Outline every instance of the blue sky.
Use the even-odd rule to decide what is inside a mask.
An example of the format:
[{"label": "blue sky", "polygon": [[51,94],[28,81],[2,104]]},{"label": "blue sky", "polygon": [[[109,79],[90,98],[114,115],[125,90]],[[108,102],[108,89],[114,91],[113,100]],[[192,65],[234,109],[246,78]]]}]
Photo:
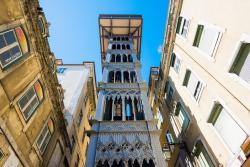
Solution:
[{"label": "blue sky", "polygon": [[143,17],[143,25],[141,53],[142,74],[144,80],[148,81],[150,66],[159,66],[160,62],[160,54],[158,51],[159,45],[160,47],[163,41],[166,20],[168,7],[168,0],[40,0],[40,4],[44,11],[48,22],[51,22],[49,42],[51,49],[55,54],[56,58],[61,58],[65,64],[68,63],[81,63],[84,61],[94,61],[96,66],[97,81],[101,81],[101,69],[100,48],[98,24],[98,14],[141,14]]}]

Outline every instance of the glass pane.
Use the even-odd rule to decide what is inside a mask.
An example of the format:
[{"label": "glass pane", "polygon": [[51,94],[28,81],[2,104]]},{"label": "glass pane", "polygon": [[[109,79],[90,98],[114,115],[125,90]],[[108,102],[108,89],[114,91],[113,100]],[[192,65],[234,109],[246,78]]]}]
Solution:
[{"label": "glass pane", "polygon": [[45,136],[48,131],[48,127],[46,125],[43,130],[42,131],[42,132],[39,137],[37,141],[38,146],[40,147],[44,138],[45,138]]},{"label": "glass pane", "polygon": [[36,96],[29,105],[25,110],[26,111],[23,111],[24,114],[26,119],[28,119],[32,114],[35,110],[39,103],[38,99],[37,98]]},{"label": "glass pane", "polygon": [[11,53],[8,51],[6,51],[0,54],[0,58],[1,66],[4,67],[11,61]]},{"label": "glass pane", "polygon": [[12,55],[12,60],[17,58],[17,57],[21,56],[21,52],[18,46],[16,46],[11,49],[10,50],[10,51]]},{"label": "glass pane", "polygon": [[0,35],[0,49],[6,46],[4,39],[4,36],[2,35]]},{"label": "glass pane", "polygon": [[208,54],[212,54],[213,51],[215,46],[215,40],[217,40],[219,34],[218,31],[212,28],[204,27],[200,40],[199,46],[198,47],[206,53]]},{"label": "glass pane", "polygon": [[13,31],[8,31],[10,32],[6,32],[4,35],[7,45],[9,45],[15,42],[16,42],[16,40],[15,35]]}]

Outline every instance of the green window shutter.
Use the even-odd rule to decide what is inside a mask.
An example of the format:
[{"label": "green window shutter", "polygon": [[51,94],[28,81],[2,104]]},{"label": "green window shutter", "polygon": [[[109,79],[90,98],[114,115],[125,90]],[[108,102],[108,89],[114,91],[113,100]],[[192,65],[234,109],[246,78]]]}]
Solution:
[{"label": "green window shutter", "polygon": [[187,86],[190,76],[191,72],[190,70],[186,70],[186,71],[183,83],[184,86]]},{"label": "green window shutter", "polygon": [[183,18],[181,17],[179,17],[178,20],[177,24],[176,33],[179,33],[180,32],[180,28],[181,24]]},{"label": "green window shutter", "polygon": [[193,45],[194,46],[198,47],[200,42],[201,37],[204,27],[204,25],[198,25],[195,37]]},{"label": "green window shutter", "polygon": [[175,62],[176,58],[176,57],[175,53],[172,53],[171,56],[170,66],[173,67],[174,67]]},{"label": "green window shutter", "polygon": [[165,94],[167,92],[169,85],[169,81],[166,81],[165,88]]},{"label": "green window shutter", "polygon": [[179,101],[176,106],[175,114],[176,116],[179,115],[181,109],[181,105]]},{"label": "green window shutter", "polygon": [[190,121],[188,117],[186,112],[182,109],[182,111],[181,111],[183,114],[185,118],[182,126],[182,131],[185,131],[186,130],[188,126]]},{"label": "green window shutter", "polygon": [[219,103],[215,104],[210,115],[209,120],[208,118],[208,123],[212,123],[214,125],[220,114],[223,108],[224,107],[220,104]]},{"label": "green window shutter", "polygon": [[239,75],[240,72],[243,66],[248,55],[250,51],[250,43],[243,43],[240,48],[240,49],[232,66],[230,70],[231,73],[235,73],[235,74]]}]

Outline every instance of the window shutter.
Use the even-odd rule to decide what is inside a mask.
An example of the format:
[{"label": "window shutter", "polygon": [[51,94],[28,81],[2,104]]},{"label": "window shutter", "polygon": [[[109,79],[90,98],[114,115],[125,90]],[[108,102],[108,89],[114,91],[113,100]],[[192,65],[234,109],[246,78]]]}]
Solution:
[{"label": "window shutter", "polygon": [[171,56],[170,66],[173,67],[174,67],[175,63],[176,57],[175,53],[172,53]]},{"label": "window shutter", "polygon": [[182,21],[182,19],[184,18],[180,17],[179,16],[177,24],[176,33],[179,33],[180,31],[180,29]]},{"label": "window shutter", "polygon": [[175,115],[179,115],[180,109],[181,109],[181,105],[179,101],[176,106]]},{"label": "window shutter", "polygon": [[238,75],[243,79],[250,83],[250,44],[248,43],[243,43],[241,47],[237,56],[235,62],[232,67],[232,72]]},{"label": "window shutter", "polygon": [[204,27],[204,25],[198,25],[195,37],[193,45],[194,46],[198,47],[199,45],[202,34]]},{"label": "window shutter", "polygon": [[187,86],[190,76],[191,72],[190,70],[186,70],[186,72],[183,83],[184,86]]},{"label": "window shutter", "polygon": [[193,96],[195,97],[195,92],[199,81],[198,80],[194,74],[192,72],[191,74],[188,81],[187,87],[190,92],[192,95]]},{"label": "window shutter", "polygon": [[200,40],[198,46],[198,47],[206,53],[210,55],[212,55],[213,51],[214,51],[215,45],[217,41],[219,36],[219,32],[216,30],[210,27],[207,26],[203,28],[202,35],[201,34]]},{"label": "window shutter", "polygon": [[214,125],[215,128],[218,132],[227,145],[231,150],[234,153],[238,153],[238,152],[240,149],[240,147],[246,138],[247,136],[246,134],[241,128],[235,121],[228,113],[224,108],[223,108]]},{"label": "window shutter", "polygon": [[217,103],[217,104],[214,105],[212,111],[208,120],[208,123],[212,123],[214,126],[214,124],[219,116],[221,112],[222,108],[223,109],[222,105]]}]

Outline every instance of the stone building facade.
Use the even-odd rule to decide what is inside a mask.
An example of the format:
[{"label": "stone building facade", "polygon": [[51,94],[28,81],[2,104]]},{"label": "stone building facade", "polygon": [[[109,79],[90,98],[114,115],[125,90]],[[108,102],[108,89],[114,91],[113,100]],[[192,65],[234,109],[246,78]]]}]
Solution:
[{"label": "stone building facade", "polygon": [[69,145],[69,140],[66,129],[62,112],[64,107],[63,102],[63,94],[62,89],[56,77],[56,68],[54,56],[49,47],[47,37],[49,36],[48,29],[48,25],[43,12],[37,0],[2,0],[0,3],[0,166],[28,166],[68,166],[69,164],[66,156],[70,152],[67,148]]},{"label": "stone building facade", "polygon": [[158,98],[158,105],[167,126],[163,126],[162,131],[165,135],[166,144],[170,156],[168,162],[168,166],[203,166],[207,167],[222,166],[234,167],[243,166],[249,166],[250,144],[250,116],[249,112],[250,104],[248,99],[250,91],[249,80],[249,64],[250,60],[249,47],[250,28],[248,23],[244,19],[248,12],[249,2],[224,1],[207,0],[203,1],[193,0],[185,0],[181,1],[171,0],[170,4],[168,18],[164,40],[159,77],[159,83],[155,93]]},{"label": "stone building facade", "polygon": [[99,18],[102,64],[103,77],[98,86],[98,100],[96,113],[93,121],[93,125],[90,134],[91,134],[89,147],[88,149],[86,166],[90,167],[115,166],[125,167],[144,166],[157,166],[161,167],[166,165],[162,154],[159,139],[160,132],[156,127],[156,120],[153,119],[152,112],[149,105],[146,92],[147,89],[146,84],[142,79],[141,73],[140,50],[142,30],[142,17],[139,15],[100,15]]},{"label": "stone building facade", "polygon": [[64,102],[65,108],[63,112],[66,121],[67,129],[70,138],[71,144],[71,151],[70,166],[85,166],[86,156],[89,140],[87,133],[91,128],[89,122],[93,117],[95,112],[97,99],[96,92],[96,83],[95,66],[94,62],[83,62],[83,64],[61,64],[57,66],[57,74],[59,82],[62,86],[64,93]]}]

